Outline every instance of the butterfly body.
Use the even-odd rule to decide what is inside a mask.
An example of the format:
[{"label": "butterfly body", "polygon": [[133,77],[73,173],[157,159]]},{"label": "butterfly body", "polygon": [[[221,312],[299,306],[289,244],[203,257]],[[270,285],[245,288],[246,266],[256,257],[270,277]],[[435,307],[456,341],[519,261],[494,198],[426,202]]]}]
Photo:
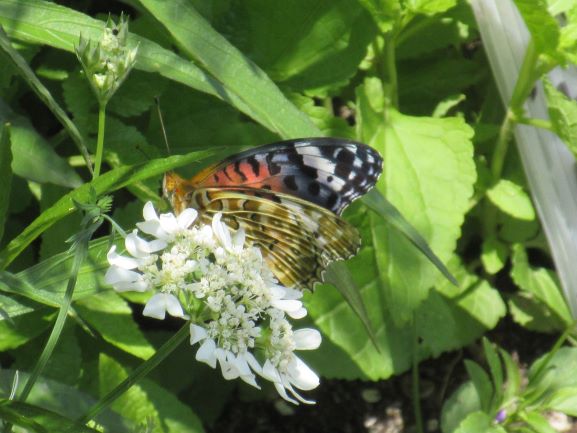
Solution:
[{"label": "butterfly body", "polygon": [[360,245],[360,237],[355,228],[338,216],[351,201],[368,191],[376,182],[381,171],[382,160],[379,154],[368,146],[348,140],[331,138],[312,138],[285,141],[255,148],[239,153],[203,170],[188,181],[173,173],[166,173],[164,181],[164,192],[177,214],[187,207],[196,207],[202,220],[209,223],[215,213],[221,212],[224,221],[234,229],[244,228],[248,239],[261,248],[265,259],[282,284],[304,288],[312,288],[315,282],[322,280],[322,272],[331,261],[349,258],[357,252]]}]

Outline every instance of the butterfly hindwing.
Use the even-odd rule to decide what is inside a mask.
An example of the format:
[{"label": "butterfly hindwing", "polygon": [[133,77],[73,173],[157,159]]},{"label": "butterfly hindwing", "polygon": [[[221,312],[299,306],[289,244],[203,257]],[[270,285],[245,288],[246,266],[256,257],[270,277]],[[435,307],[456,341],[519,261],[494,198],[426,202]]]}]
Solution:
[{"label": "butterfly hindwing", "polygon": [[258,190],[242,187],[229,188],[202,188],[194,190],[190,196],[191,204],[200,211],[201,218],[208,223],[217,212],[222,212],[222,220],[233,229],[241,228],[245,230],[247,238],[260,248],[265,259],[275,275],[282,284],[302,288],[312,288],[315,282],[322,280],[322,272],[330,262],[349,258],[357,252],[360,245],[360,238],[355,228],[326,209],[312,203],[284,193],[272,193],[266,190]]},{"label": "butterfly hindwing", "polygon": [[204,188],[242,186],[258,189],[266,189],[295,196],[323,207],[339,215],[346,206],[356,198],[365,193],[374,185],[381,171],[382,159],[375,150],[364,144],[345,139],[319,137],[284,141],[254,148],[234,155],[215,165],[203,170],[189,181],[195,186]]}]

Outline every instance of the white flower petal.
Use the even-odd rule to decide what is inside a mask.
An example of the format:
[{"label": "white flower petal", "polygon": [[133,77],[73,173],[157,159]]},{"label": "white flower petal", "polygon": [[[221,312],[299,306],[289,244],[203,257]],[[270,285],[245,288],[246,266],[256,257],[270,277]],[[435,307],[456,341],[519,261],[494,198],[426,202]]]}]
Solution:
[{"label": "white flower petal", "polygon": [[129,282],[119,282],[113,285],[114,289],[119,292],[129,291],[146,292],[150,287],[148,282],[144,280]]},{"label": "white flower petal", "polygon": [[203,362],[207,364],[213,368],[216,368],[216,364],[217,360],[216,355],[216,346],[215,341],[209,338],[206,338],[203,343],[198,350],[195,357],[197,361]]},{"label": "white flower petal", "polygon": [[292,312],[296,312],[302,308],[302,302],[297,300],[272,300],[271,303],[272,306],[288,313]]},{"label": "white flower petal", "polygon": [[286,376],[284,376],[283,379],[283,386],[299,401],[306,404],[315,404],[315,400],[307,400],[305,399],[296,391],[288,380]]},{"label": "white flower petal", "polygon": [[312,328],[305,328],[294,331],[293,336],[296,347],[296,350],[313,350],[318,348],[322,341],[321,333],[317,330]]},{"label": "white flower petal", "polygon": [[214,234],[220,242],[222,246],[227,249],[231,249],[232,245],[230,233],[227,226],[223,223],[221,221],[222,214],[219,212],[213,217],[212,222],[212,227]]},{"label": "white flower petal", "polygon": [[153,205],[151,201],[147,201],[149,202],[146,202],[143,208],[143,216],[145,220],[145,221],[149,221],[154,220],[158,221],[158,217]]},{"label": "white flower petal", "polygon": [[160,224],[162,229],[167,233],[171,235],[176,233],[180,230],[175,215],[171,213],[167,213],[165,214],[161,214],[159,218]]},{"label": "white flower petal", "polygon": [[282,383],[274,382],[273,383],[275,388],[281,397],[285,400],[297,405],[299,404],[298,401],[294,400],[295,399],[290,398],[286,392],[285,388]]},{"label": "white flower petal", "polygon": [[126,249],[133,257],[140,258],[144,258],[150,255],[148,248],[147,241],[138,237],[136,228],[132,233],[128,234],[125,239],[125,245]]},{"label": "white flower petal", "polygon": [[298,299],[302,298],[303,294],[303,292],[289,287],[283,287],[285,291],[285,293],[283,297],[285,299]]},{"label": "white flower petal", "polygon": [[165,241],[169,239],[168,234],[162,229],[158,220],[148,220],[150,221],[140,222],[135,225],[141,230],[141,231],[145,233],[153,236],[159,239],[165,240]]},{"label": "white flower petal", "polygon": [[237,253],[240,253],[243,249],[246,237],[245,232],[242,228],[239,228],[234,234],[232,238],[232,250]]},{"label": "white flower petal", "polygon": [[222,374],[225,380],[230,380],[238,378],[240,375],[240,373],[232,361],[235,355],[230,352],[225,351],[221,348],[217,348],[215,352],[220,365]]},{"label": "white flower petal", "polygon": [[184,317],[184,312],[182,307],[177,297],[172,294],[164,294],[165,306],[166,310],[171,316],[176,317]]},{"label": "white flower petal", "polygon": [[191,208],[187,208],[178,215],[177,220],[178,226],[182,229],[186,229],[196,220],[198,213],[195,209]]},{"label": "white flower petal", "polygon": [[118,267],[119,266],[111,266],[107,271],[105,275],[105,282],[110,285],[116,284],[120,282],[127,282],[132,283],[138,281],[142,279],[142,275],[140,273],[130,270]]},{"label": "white flower petal", "polygon": [[281,383],[282,381],[279,373],[277,368],[267,359],[264,364],[260,373],[261,376],[266,379],[272,382],[277,383]]},{"label": "white flower petal", "polygon": [[255,357],[254,356],[251,352],[245,352],[243,355],[251,369],[255,372],[260,375],[262,372],[262,368]]},{"label": "white flower petal", "polygon": [[300,359],[295,355],[287,368],[287,374],[291,383],[301,390],[311,390],[317,387],[320,383],[319,378],[310,367],[309,367]]},{"label": "white flower petal", "polygon": [[107,254],[107,259],[110,264],[126,269],[133,269],[138,267],[139,261],[131,257],[122,256],[116,253],[116,247],[114,244],[111,248]]},{"label": "white flower petal", "polygon": [[145,316],[150,317],[162,320],[165,318],[166,310],[166,301],[164,293],[157,293],[150,298],[146,304],[142,314]]},{"label": "white flower petal", "polygon": [[287,312],[287,313],[291,318],[296,319],[300,319],[306,316],[307,315],[307,311],[306,308],[303,307],[295,311]]},{"label": "white flower petal", "polygon": [[206,329],[200,326],[191,323],[190,326],[190,344],[193,345],[200,341],[201,340],[206,339],[208,335]]}]

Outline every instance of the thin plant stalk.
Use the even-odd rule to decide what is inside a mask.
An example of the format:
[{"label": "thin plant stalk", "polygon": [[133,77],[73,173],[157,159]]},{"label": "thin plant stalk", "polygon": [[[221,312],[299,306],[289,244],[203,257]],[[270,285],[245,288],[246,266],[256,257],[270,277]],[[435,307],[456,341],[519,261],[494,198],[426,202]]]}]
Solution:
[{"label": "thin plant stalk", "polygon": [[103,155],[104,141],[106,110],[106,103],[99,103],[98,125],[98,129],[97,146],[96,151],[94,173],[93,178],[97,178],[100,174],[102,162]]},{"label": "thin plant stalk", "polygon": [[25,385],[23,390],[18,399],[22,401],[26,400],[32,388],[46,366],[57,344],[65,324],[70,307],[74,290],[76,285],[78,274],[82,263],[86,257],[88,250],[88,242],[90,237],[83,237],[76,246],[71,275],[68,282],[64,298],[62,303],[55,323],[44,349]]},{"label": "thin plant stalk", "polygon": [[412,366],[412,388],[411,392],[412,396],[412,403],[414,412],[416,429],[417,433],[424,433],[424,429],[422,415],[420,396],[419,366],[418,349],[419,351],[416,320],[414,317],[413,322],[413,331]]}]

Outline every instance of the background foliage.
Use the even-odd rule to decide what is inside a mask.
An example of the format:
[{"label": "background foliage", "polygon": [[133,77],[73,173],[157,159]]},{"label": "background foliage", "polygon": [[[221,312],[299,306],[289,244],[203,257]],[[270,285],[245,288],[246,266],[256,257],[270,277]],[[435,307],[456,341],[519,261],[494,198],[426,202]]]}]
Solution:
[{"label": "background foliage", "polygon": [[[80,230],[80,218],[72,201],[87,201],[91,185],[98,194],[114,192],[113,217],[128,230],[139,219],[143,201],[150,200],[167,209],[159,195],[162,172],[179,166],[183,175],[244,148],[285,138],[327,135],[353,138],[375,147],[385,160],[377,188],[422,235],[460,283],[451,284],[404,236],[358,200],[344,215],[362,232],[363,248],[347,265],[362,295],[378,347],[371,342],[363,324],[336,289],[324,284],[305,297],[311,317],[324,336],[322,347],[305,358],[324,378],[379,380],[406,372],[416,363],[469,345],[505,319],[534,332],[560,332],[571,326],[572,317],[560,291],[537,216],[530,199],[519,158],[512,148],[501,170],[494,171],[495,143],[505,114],[468,3],[456,0],[296,0],[289,2],[219,0],[211,1],[48,2],[39,0],[0,0],[0,24],[54,99],[69,114],[92,154],[96,140],[98,107],[73,52],[80,36],[97,41],[109,13],[131,15],[129,45],[140,47],[135,69],[109,104],[104,159],[108,170],[93,183],[74,142],[3,52],[0,56],[0,121],[11,125],[3,134],[0,163],[5,182],[0,190],[0,214],[3,224],[0,283],[1,396],[8,399],[15,370],[23,382],[41,352],[68,283],[73,259],[63,241]],[[0,416],[12,423],[22,422],[21,415],[42,425],[67,425],[58,416],[76,420],[100,397],[112,389],[175,332],[176,323],[159,324],[140,315],[146,297],[116,293],[102,283],[109,243],[104,227],[99,230],[80,269],[69,318],[55,352],[26,403],[5,404]],[[155,432],[201,432],[215,421],[229,398],[274,399],[271,391],[255,395],[194,362],[191,347],[182,347],[146,378],[135,385],[97,419],[107,431],[129,431],[149,420]],[[501,394],[486,405],[479,387],[500,392],[498,365],[489,379],[481,366],[467,368],[473,379],[448,400],[442,423],[443,432],[468,431],[467,425],[490,425],[504,401]],[[545,31],[559,33],[558,25],[541,0],[538,19],[550,17],[547,28],[537,25],[535,42],[554,65],[573,60],[570,35],[553,47]],[[567,121],[576,106],[550,87],[553,126],[567,142],[575,139],[574,124]],[[470,417],[450,404],[467,393],[481,411]],[[159,99],[173,156],[167,158],[154,99]],[[556,353],[556,367],[577,356],[567,348]],[[565,391],[570,396],[546,407],[562,410],[576,393]],[[502,355],[506,378],[515,375],[506,355]],[[575,9],[565,8],[570,21],[577,19]]]}]

